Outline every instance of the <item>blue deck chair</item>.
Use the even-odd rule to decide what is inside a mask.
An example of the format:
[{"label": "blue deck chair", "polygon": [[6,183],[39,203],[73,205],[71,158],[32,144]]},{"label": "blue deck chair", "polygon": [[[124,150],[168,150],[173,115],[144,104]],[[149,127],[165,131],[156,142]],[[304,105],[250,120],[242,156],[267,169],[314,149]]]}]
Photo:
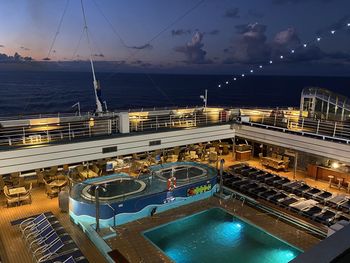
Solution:
[{"label": "blue deck chair", "polygon": [[45,251],[46,251],[59,240],[60,240],[62,244],[63,244],[62,240],[59,238],[56,232],[54,232],[50,234],[48,238],[46,238],[44,242],[38,247],[33,251],[33,258],[37,258],[43,255],[45,255]]},{"label": "blue deck chair", "polygon": [[62,241],[58,238],[54,243],[45,249],[40,253],[41,255],[41,257],[36,257],[36,255],[34,255],[34,259],[37,259],[37,262],[39,263],[43,262],[47,260],[51,257],[57,254],[57,253],[64,245]]},{"label": "blue deck chair", "polygon": [[35,250],[35,246],[37,248],[41,246],[50,235],[55,231],[53,227],[51,226],[49,226],[38,235],[40,236],[38,236],[30,242],[29,246],[29,250]]},{"label": "blue deck chair", "polygon": [[30,242],[34,239],[38,237],[42,231],[43,231],[47,228],[51,226],[50,222],[49,221],[45,219],[37,225],[32,227],[29,231],[24,232],[24,237],[26,242]]},{"label": "blue deck chair", "polygon": [[38,224],[45,219],[46,219],[46,217],[43,213],[36,217],[34,217],[28,218],[20,223],[20,226],[19,226],[22,233],[33,226]]},{"label": "blue deck chair", "polygon": [[65,261],[64,259],[63,263],[75,263],[76,262],[73,257],[74,256],[72,256],[68,257]]}]

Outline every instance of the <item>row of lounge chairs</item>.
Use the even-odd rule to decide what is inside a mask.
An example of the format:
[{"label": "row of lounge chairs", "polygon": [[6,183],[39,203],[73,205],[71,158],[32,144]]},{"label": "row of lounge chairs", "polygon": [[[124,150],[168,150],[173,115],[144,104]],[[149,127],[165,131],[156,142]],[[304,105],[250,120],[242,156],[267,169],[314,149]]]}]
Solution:
[{"label": "row of lounge chairs", "polygon": [[260,198],[281,207],[297,213],[318,222],[326,225],[330,225],[342,220],[350,221],[350,215],[346,214],[350,211],[350,200],[344,195],[333,195],[329,192],[312,187],[301,181],[292,181],[288,178],[266,172],[243,164],[231,166],[228,172],[224,173],[223,184],[229,188],[243,193],[256,198]]},{"label": "row of lounge chairs", "polygon": [[84,263],[88,261],[83,255],[70,236],[61,225],[53,214],[43,213],[36,217],[33,217],[26,219],[20,223],[19,227],[28,249],[32,254],[34,262],[40,262],[50,263],[57,262],[71,263],[75,262]]}]

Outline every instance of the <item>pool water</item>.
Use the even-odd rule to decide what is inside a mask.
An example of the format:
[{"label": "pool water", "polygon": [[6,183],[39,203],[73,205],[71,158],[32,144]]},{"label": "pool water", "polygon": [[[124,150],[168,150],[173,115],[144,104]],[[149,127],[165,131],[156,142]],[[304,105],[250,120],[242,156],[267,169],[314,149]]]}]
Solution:
[{"label": "pool water", "polygon": [[280,263],[289,262],[302,252],[296,248],[258,228],[228,213],[224,210],[220,208],[213,208],[203,212],[177,220],[172,222],[144,232],[145,237],[147,238],[170,258],[175,262],[179,263],[192,262],[210,263],[215,262],[256,263]]}]

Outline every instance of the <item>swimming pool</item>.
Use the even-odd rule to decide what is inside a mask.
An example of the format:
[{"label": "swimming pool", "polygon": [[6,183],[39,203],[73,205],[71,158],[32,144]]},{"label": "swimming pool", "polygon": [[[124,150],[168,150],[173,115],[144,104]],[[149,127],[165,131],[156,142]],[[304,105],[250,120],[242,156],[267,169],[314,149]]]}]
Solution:
[{"label": "swimming pool", "polygon": [[144,236],[165,253],[170,258],[175,262],[181,263],[190,262],[200,262],[204,263],[219,262],[252,263],[282,263],[289,262],[302,252],[296,248],[279,239],[257,227],[246,222],[236,217],[220,208],[213,208],[203,212],[177,220],[144,232]]}]

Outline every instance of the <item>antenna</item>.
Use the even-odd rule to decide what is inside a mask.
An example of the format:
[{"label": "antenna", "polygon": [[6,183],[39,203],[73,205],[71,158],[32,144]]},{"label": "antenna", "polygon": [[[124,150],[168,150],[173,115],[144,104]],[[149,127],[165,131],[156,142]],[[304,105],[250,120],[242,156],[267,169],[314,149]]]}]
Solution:
[{"label": "antenna", "polygon": [[200,97],[203,101],[204,105],[204,111],[206,111],[207,105],[207,97],[208,93],[207,95],[207,89],[205,89],[205,95],[200,95]]},{"label": "antenna", "polygon": [[73,106],[72,104],[72,108],[73,108],[77,107],[78,109],[78,113],[80,117],[81,115],[80,102],[75,103]]},{"label": "antenna", "polygon": [[89,36],[87,24],[84,7],[83,2],[83,0],[81,0],[81,6],[83,15],[84,23],[84,29],[86,33],[87,41],[90,51],[90,62],[92,70],[93,78],[93,83],[94,87],[96,104],[96,109],[95,111],[98,115],[98,113],[102,113],[103,111],[101,99],[101,90],[99,82],[96,79],[93,61],[92,58],[92,49]]}]

